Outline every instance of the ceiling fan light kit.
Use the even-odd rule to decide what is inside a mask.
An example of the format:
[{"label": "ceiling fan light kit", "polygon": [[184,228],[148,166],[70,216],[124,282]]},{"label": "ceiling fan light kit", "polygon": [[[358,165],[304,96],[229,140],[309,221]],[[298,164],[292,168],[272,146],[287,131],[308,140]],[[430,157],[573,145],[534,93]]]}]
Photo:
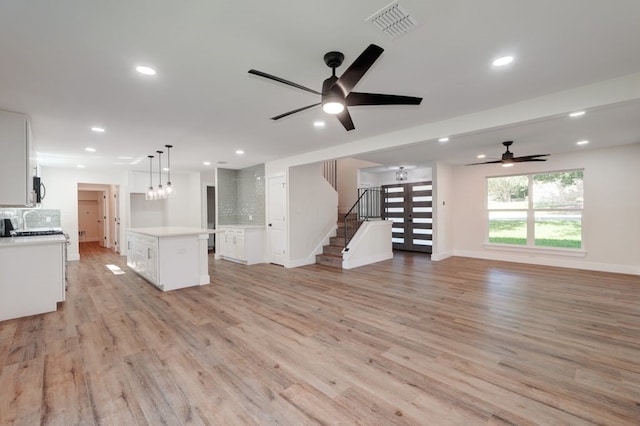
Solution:
[{"label": "ceiling fan light kit", "polygon": [[541,154],[516,157],[514,155],[508,148],[513,144],[513,141],[506,141],[501,144],[505,146],[506,150],[502,155],[502,159],[497,160],[467,164],[467,166],[471,165],[490,164],[500,164],[504,167],[510,167],[519,162],[535,162],[546,161],[546,159],[539,157],[545,157],[551,154]]},{"label": "ceiling fan light kit", "polygon": [[324,112],[335,115],[346,130],[349,131],[355,128],[349,112],[349,107],[368,105],[419,105],[423,98],[406,96],[353,92],[352,90],[364,75],[380,56],[385,49],[371,43],[338,79],[336,75],[336,68],[340,66],[344,59],[344,53],[333,51],[324,54],[324,63],[332,69],[332,76],[323,81],[322,93],[284,79],[254,69],[248,70],[249,73],[300,89],[321,96],[320,102],[300,108],[272,117],[272,120],[277,120],[302,111],[321,105]]}]

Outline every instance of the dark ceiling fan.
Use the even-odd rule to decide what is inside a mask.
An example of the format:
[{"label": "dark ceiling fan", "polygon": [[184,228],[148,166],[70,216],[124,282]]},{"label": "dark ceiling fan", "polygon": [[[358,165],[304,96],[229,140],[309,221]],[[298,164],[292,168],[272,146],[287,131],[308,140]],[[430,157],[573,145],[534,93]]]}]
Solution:
[{"label": "dark ceiling fan", "polygon": [[502,154],[502,158],[498,160],[482,162],[467,164],[468,165],[491,164],[502,163],[503,166],[508,165],[519,162],[526,162],[543,161],[547,160],[539,157],[549,156],[551,154],[545,154],[531,155],[518,157],[514,157],[514,155],[510,150],[509,152],[509,148],[513,143],[513,141],[506,141],[501,143],[506,147],[506,151]]},{"label": "dark ceiling fan", "polygon": [[363,76],[381,55],[384,49],[371,43],[338,79],[335,70],[343,63],[344,55],[340,52],[332,51],[324,55],[324,61],[332,70],[332,76],[323,81],[322,93],[292,82],[254,69],[249,70],[248,73],[273,80],[321,96],[321,102],[310,105],[281,114],[270,119],[275,120],[303,111],[321,104],[324,111],[331,114],[335,114],[347,131],[355,128],[347,107],[367,105],[419,105],[423,98],[416,97],[382,94],[353,92],[352,90]]}]

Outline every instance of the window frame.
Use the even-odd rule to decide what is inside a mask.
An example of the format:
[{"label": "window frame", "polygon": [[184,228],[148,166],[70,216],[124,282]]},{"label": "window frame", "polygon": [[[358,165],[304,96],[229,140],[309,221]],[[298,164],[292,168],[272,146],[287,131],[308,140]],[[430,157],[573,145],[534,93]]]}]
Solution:
[{"label": "window frame", "polygon": [[[582,168],[570,169],[548,171],[542,171],[523,173],[485,176],[485,226],[484,247],[490,249],[514,251],[519,251],[531,253],[540,253],[561,254],[571,256],[586,256],[585,220],[584,213],[585,207],[584,192],[585,170]],[[583,199],[582,208],[534,208],[533,191],[534,177],[540,175],[546,175],[564,173],[569,173],[571,172],[582,172],[583,186]],[[581,233],[581,248],[564,247],[538,246],[535,245],[535,221],[537,212],[552,211],[568,211],[580,211]],[[497,209],[491,209],[489,206],[489,179],[496,178],[515,177],[517,176],[523,176],[527,178],[527,208]],[[526,245],[508,243],[498,243],[490,241],[490,216],[491,212],[524,212],[526,215]]]}]

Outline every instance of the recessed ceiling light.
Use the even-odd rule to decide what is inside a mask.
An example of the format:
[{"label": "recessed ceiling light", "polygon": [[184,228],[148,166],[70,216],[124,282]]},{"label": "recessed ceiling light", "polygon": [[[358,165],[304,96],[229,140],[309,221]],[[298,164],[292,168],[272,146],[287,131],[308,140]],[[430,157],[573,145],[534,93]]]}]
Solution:
[{"label": "recessed ceiling light", "polygon": [[90,152],[96,152],[96,149],[91,147],[87,147],[86,146],[85,151]]},{"label": "recessed ceiling light", "polygon": [[515,166],[514,165],[514,163],[504,163],[503,162],[502,167],[506,168]]},{"label": "recessed ceiling light", "polygon": [[156,75],[156,70],[150,67],[146,66],[137,66],[136,69],[137,72],[144,75],[151,76]]},{"label": "recessed ceiling light", "polygon": [[498,67],[505,66],[513,62],[514,58],[513,56],[501,56],[503,57],[496,58],[492,63],[493,67]]},{"label": "recessed ceiling light", "polygon": [[85,168],[85,166],[80,164],[76,166],[78,167],[76,168]]},{"label": "recessed ceiling light", "polygon": [[234,152],[238,155],[243,155],[245,153],[244,150],[239,149]]},{"label": "recessed ceiling light", "polygon": [[585,145],[589,143],[589,141],[587,140],[583,140],[579,141],[575,144],[578,145]]},{"label": "recessed ceiling light", "polygon": [[163,171],[169,171],[171,170],[167,167],[165,167],[164,166]]},{"label": "recessed ceiling light", "polygon": [[100,133],[104,133],[105,131],[105,129],[101,127],[95,126],[93,127],[91,127],[91,129],[93,132]]},{"label": "recessed ceiling light", "polygon": [[316,121],[313,123],[314,127],[319,128],[325,127],[325,122],[323,121]]},{"label": "recessed ceiling light", "polygon": [[441,137],[443,138],[439,138],[438,141],[444,143],[444,142],[448,142],[449,140],[449,138],[447,137]]},{"label": "recessed ceiling light", "polygon": [[579,117],[585,115],[586,112],[584,111],[577,111],[569,114],[569,116],[575,118],[575,117]]},{"label": "recessed ceiling light", "polygon": [[207,161],[205,161],[204,160],[203,165],[207,166],[211,165],[211,162]]},{"label": "recessed ceiling light", "polygon": [[125,160],[131,160],[134,158],[130,156],[119,156],[118,159]]},{"label": "recessed ceiling light", "polygon": [[479,159],[485,158],[487,156],[484,154],[478,154],[477,157]]}]

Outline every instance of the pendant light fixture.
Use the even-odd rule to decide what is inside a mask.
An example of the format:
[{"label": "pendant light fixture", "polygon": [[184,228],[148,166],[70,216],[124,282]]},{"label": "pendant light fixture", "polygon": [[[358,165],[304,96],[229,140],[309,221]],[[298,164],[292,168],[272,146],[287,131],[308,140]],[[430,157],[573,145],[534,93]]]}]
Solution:
[{"label": "pendant light fixture", "polygon": [[175,191],[172,186],[171,181],[171,174],[170,153],[170,149],[174,146],[170,145],[164,145],[167,149],[167,170],[168,172],[167,183],[165,191],[167,198],[169,198],[175,195]]},{"label": "pendant light fixture", "polygon": [[396,175],[396,181],[404,181],[408,179],[408,173],[405,169],[404,171],[404,166],[400,166],[395,175]]},{"label": "pendant light fixture", "polygon": [[152,160],[155,156],[150,155],[148,156],[150,165],[149,169],[149,173],[150,185],[145,195],[145,200],[153,200],[154,198],[155,192],[152,183]]},{"label": "pendant light fixture", "polygon": [[161,156],[163,152],[159,150],[155,152],[159,153],[158,154],[159,164],[159,184],[157,189],[155,193],[155,199],[161,200],[163,199],[167,199],[166,194],[161,182],[162,182],[162,173]]}]

